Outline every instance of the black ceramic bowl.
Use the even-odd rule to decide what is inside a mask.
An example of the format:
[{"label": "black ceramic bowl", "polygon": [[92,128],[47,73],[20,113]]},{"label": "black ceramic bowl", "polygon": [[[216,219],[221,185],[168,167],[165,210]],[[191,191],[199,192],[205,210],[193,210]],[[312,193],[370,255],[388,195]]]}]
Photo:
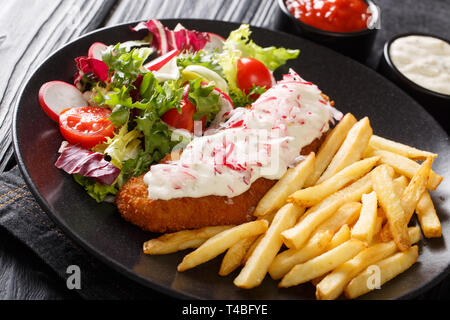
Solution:
[{"label": "black ceramic bowl", "polygon": [[281,11],[280,27],[286,32],[298,34],[330,48],[354,59],[363,62],[367,59],[373,44],[380,25],[381,17],[381,12],[379,7],[371,0],[365,0],[372,14],[372,18],[369,27],[363,30],[354,32],[334,32],[322,30],[311,26],[294,17],[287,8],[284,0],[278,0],[278,4]]},{"label": "black ceramic bowl", "polygon": [[450,44],[449,40],[433,35],[421,33],[407,33],[398,35],[386,42],[381,59],[378,66],[378,71],[393,82],[395,83],[414,98],[428,110],[437,120],[442,122],[446,120],[444,115],[449,113],[450,105],[450,95],[442,94],[425,88],[410,80],[399,71],[393,63],[390,56],[390,45],[398,38],[415,35],[433,37],[444,41]]}]

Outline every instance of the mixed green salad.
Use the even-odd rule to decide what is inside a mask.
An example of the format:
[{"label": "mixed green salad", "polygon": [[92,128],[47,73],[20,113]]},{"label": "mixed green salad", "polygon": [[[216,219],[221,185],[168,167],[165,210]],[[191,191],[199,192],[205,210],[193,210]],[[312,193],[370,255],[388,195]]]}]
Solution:
[{"label": "mixed green salad", "polygon": [[91,197],[100,202],[110,195],[115,195],[129,178],[146,173],[151,165],[160,161],[175,147],[186,145],[189,141],[209,128],[217,127],[233,108],[246,108],[275,83],[272,72],[289,60],[297,57],[300,51],[281,48],[259,46],[250,39],[251,32],[249,26],[244,24],[230,33],[226,39],[212,33],[189,30],[179,25],[172,31],[156,20],[151,20],[137,25],[133,30],[139,32],[144,29],[150,32],[142,41],[131,41],[109,45],[97,42],[92,45],[87,56],[75,59],[77,70],[73,85],[59,81],[53,81],[42,85],[39,95],[40,104],[46,113],[59,124],[60,130],[65,140],[60,149],[60,155],[55,165],[73,176],[76,181],[83,186]]}]

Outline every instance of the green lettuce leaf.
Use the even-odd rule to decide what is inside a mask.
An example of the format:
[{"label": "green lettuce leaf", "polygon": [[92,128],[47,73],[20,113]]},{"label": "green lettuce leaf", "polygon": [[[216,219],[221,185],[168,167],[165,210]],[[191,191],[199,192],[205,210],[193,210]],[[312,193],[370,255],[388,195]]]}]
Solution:
[{"label": "green lettuce leaf", "polygon": [[90,196],[98,202],[102,202],[106,196],[111,195],[117,195],[118,189],[113,185],[105,185],[107,184],[102,185],[92,179],[78,174],[74,174],[73,177],[77,183],[84,187],[84,188]]},{"label": "green lettuce leaf", "polygon": [[135,158],[124,161],[122,167],[122,173],[125,177],[138,176],[148,172],[151,165],[154,161],[152,155],[148,153],[143,150],[139,150],[138,154]]},{"label": "green lettuce leaf", "polygon": [[272,71],[285,64],[287,60],[297,58],[300,51],[296,50],[281,48],[277,48],[273,46],[264,48],[254,43],[250,38],[251,32],[248,24],[243,24],[236,30],[232,31],[225,42],[224,47],[227,50],[234,50],[239,51],[241,57],[249,57],[257,59],[266,65],[266,67]]},{"label": "green lettuce leaf", "polygon": [[268,89],[264,88],[266,87],[254,86],[247,95],[242,91],[237,91],[239,92],[234,91],[230,93],[230,97],[232,100],[235,108],[240,107],[245,107],[255,102],[258,97]]},{"label": "green lettuce leaf", "polygon": [[157,162],[161,160],[166,154],[170,152],[173,147],[179,142],[175,141],[172,141],[172,133],[169,129],[167,125],[161,121],[154,111],[149,110],[136,119],[136,129],[140,130],[144,135],[145,139],[144,146],[144,151],[152,156],[153,161]]},{"label": "green lettuce leaf", "polygon": [[194,115],[194,120],[199,120],[206,116],[207,123],[211,122],[220,110],[219,101],[219,94],[213,92],[215,85],[202,86],[202,79],[198,78],[189,82],[189,90],[188,97],[191,102],[196,106],[196,112]]}]

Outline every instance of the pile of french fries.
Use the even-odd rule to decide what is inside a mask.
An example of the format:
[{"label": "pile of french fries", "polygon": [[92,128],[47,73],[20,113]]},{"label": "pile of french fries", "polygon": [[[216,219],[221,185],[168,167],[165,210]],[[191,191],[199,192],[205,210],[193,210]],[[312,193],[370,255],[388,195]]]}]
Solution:
[{"label": "pile of french fries", "polygon": [[[437,154],[424,151],[374,135],[367,117],[357,121],[352,114],[347,114],[328,134],[317,154],[311,153],[295,167],[290,169],[262,198],[254,212],[256,220],[236,226],[218,226],[167,234],[144,243],[144,254],[166,254],[195,247],[178,266],[179,272],[193,268],[225,253],[218,275],[225,276],[242,266],[239,274],[233,281],[237,287],[248,289],[258,287],[268,274],[275,280],[279,280],[279,287],[284,288],[310,282],[316,287],[316,299],[335,299],[343,295],[351,300],[375,289],[368,284],[375,266],[379,272],[379,286],[385,283],[411,267],[417,260],[421,230],[426,238],[441,237],[441,225],[429,193],[437,188],[443,178],[432,170],[432,164]],[[415,212],[421,226],[407,227]]]}]

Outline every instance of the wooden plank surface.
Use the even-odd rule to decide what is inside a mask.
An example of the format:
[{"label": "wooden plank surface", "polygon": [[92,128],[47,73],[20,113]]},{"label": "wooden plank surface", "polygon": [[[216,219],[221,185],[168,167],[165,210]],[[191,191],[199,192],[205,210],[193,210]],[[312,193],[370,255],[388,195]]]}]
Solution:
[{"label": "wooden plank surface", "polygon": [[212,19],[245,23],[249,23],[256,26],[261,26],[270,28],[273,24],[274,14],[277,9],[277,1],[273,0],[254,0],[250,1],[236,0],[181,0],[177,1],[157,0],[119,0],[117,6],[105,23],[107,26],[119,23],[156,18],[183,18]]},{"label": "wooden plank surface", "polygon": [[0,75],[0,151],[1,159],[0,168],[1,172],[12,153],[11,142],[11,126],[14,106],[23,85],[36,67],[52,52],[71,40],[102,25],[107,15],[116,1],[112,0],[97,1],[89,0],[48,0],[44,1],[28,0],[11,0],[3,3],[0,15],[0,35],[7,37],[0,45],[0,55],[2,63],[2,71]]}]

